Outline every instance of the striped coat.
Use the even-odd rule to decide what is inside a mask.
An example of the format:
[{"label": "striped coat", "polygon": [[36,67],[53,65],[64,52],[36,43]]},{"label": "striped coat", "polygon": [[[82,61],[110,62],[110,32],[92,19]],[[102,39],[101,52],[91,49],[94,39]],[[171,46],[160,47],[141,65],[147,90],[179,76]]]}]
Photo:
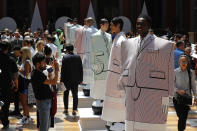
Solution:
[{"label": "striped coat", "polygon": [[88,27],[85,25],[85,26],[77,28],[75,31],[75,41],[74,46],[76,49],[78,56],[79,54],[82,60],[84,53],[84,46],[85,32],[86,31]]},{"label": "striped coat", "polygon": [[167,120],[167,115],[168,97],[173,96],[174,78],[174,65],[173,44],[166,40],[160,38],[153,35],[153,36],[149,34],[141,41],[140,37],[132,38],[126,41],[121,44],[121,52],[123,52],[121,58],[121,76],[119,82],[119,89],[125,89],[126,93],[126,131],[136,131],[140,130],[146,131],[150,130],[152,131],[165,130],[165,124]]},{"label": "striped coat", "polygon": [[106,121],[117,122],[123,122],[125,119],[125,108],[124,101],[125,95],[124,91],[122,91],[118,90],[118,80],[120,76],[120,67],[121,49],[121,44],[125,39],[126,41],[126,35],[125,37],[124,33],[120,32],[119,35],[118,33],[114,39],[111,50],[109,60],[107,77],[106,82],[106,90],[104,102],[103,111],[101,118]]}]

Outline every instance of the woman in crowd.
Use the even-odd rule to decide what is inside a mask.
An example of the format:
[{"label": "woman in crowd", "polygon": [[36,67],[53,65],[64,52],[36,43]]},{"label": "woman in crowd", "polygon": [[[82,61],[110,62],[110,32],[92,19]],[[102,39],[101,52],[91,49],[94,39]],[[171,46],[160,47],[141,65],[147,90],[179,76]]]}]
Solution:
[{"label": "woman in crowd", "polygon": [[[174,106],[179,120],[178,121],[178,131],[184,131],[186,127],[186,122],[188,114],[188,113],[190,109],[189,105],[182,101],[181,96],[188,94],[190,96],[192,96],[192,92],[196,97],[196,92],[195,77],[194,72],[188,68],[187,69],[189,60],[187,56],[185,55],[181,55],[179,59],[179,63],[180,67],[176,69],[175,70],[175,94],[173,100]],[[197,99],[195,99],[195,104],[197,103]]]},{"label": "woman in crowd", "polygon": [[22,64],[19,70],[19,87],[20,97],[20,101],[22,105],[23,109],[23,118],[19,120],[18,124],[25,124],[29,123],[29,122],[31,119],[29,113],[29,109],[27,101],[28,91],[28,87],[30,83],[31,76],[30,74],[32,70],[32,59],[31,55],[30,48],[26,47],[24,47],[21,49],[22,57]]},{"label": "woman in crowd", "polygon": [[35,48],[35,55],[37,52],[41,52],[44,53],[44,41],[43,40],[39,40],[36,44],[36,48],[35,46],[36,50]]}]

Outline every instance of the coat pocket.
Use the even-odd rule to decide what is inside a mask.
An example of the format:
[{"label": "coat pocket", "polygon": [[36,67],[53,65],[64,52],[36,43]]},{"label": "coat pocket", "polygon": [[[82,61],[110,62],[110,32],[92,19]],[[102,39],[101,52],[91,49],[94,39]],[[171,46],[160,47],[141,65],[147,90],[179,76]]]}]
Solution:
[{"label": "coat pocket", "polygon": [[165,72],[159,71],[151,71],[149,75],[150,78],[161,79],[165,79]]}]

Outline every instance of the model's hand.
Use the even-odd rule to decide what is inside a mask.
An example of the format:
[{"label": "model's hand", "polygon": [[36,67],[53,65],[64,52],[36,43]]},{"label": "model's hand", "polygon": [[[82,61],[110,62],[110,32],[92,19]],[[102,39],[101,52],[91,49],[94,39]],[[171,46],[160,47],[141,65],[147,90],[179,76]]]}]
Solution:
[{"label": "model's hand", "polygon": [[185,91],[181,90],[176,90],[177,93],[181,95],[184,95],[185,93]]}]

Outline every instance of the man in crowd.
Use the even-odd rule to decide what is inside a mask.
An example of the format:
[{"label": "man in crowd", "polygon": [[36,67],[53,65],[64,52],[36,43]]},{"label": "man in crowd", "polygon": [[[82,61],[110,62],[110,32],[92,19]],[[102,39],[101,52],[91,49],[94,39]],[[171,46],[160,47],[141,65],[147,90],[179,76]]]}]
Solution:
[{"label": "man in crowd", "polygon": [[179,67],[179,63],[178,63],[180,55],[182,55],[184,52],[185,46],[183,41],[180,40],[176,42],[176,47],[177,47],[175,51],[174,49],[174,69],[178,68]]},{"label": "man in crowd", "polygon": [[57,46],[53,43],[55,43],[55,37],[54,37],[50,35],[48,35],[47,38],[47,46],[51,48],[52,50],[52,55],[50,55],[54,58],[58,58],[58,53]]},{"label": "man in crowd", "polygon": [[67,55],[64,56],[62,60],[61,77],[61,85],[65,84],[66,90],[64,93],[64,106],[65,110],[64,112],[67,116],[68,112],[68,101],[69,93],[70,89],[72,91],[73,101],[73,110],[72,114],[75,115],[76,115],[76,112],[78,104],[78,86],[83,80],[83,72],[82,61],[79,55],[76,55],[73,53],[74,47],[72,44],[67,44],[66,47],[66,51]]},{"label": "man in crowd", "polygon": [[3,125],[3,128],[1,129],[8,129],[9,127],[9,121],[8,119],[9,113],[11,89],[13,87],[15,87],[15,91],[19,90],[18,89],[18,70],[15,61],[8,56],[8,46],[9,46],[7,42],[4,42],[0,43],[0,84],[1,82],[0,91],[0,101],[3,101],[4,105],[2,107],[0,114],[2,114],[4,115],[0,117],[0,119]]},{"label": "man in crowd", "polygon": [[53,79],[48,79],[46,75],[43,72],[46,68],[45,56],[41,53],[37,53],[33,58],[33,63],[35,67],[35,68],[32,73],[31,78],[31,80],[35,97],[36,99],[37,108],[39,115],[39,123],[40,121],[39,131],[48,131],[50,124],[50,114],[51,104],[52,92],[49,85],[54,85],[57,83],[58,77],[59,66],[57,62],[54,59],[55,74],[54,72],[55,76]]}]

